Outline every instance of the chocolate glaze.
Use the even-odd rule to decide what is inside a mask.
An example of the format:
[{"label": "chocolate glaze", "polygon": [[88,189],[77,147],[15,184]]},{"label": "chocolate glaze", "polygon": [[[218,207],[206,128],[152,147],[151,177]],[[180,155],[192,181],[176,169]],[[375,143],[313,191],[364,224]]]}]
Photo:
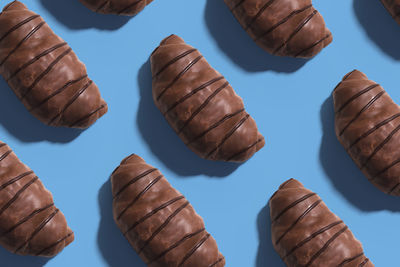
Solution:
[{"label": "chocolate glaze", "polygon": [[225,266],[225,259],[219,251],[215,240],[205,229],[203,220],[194,210],[185,197],[172,187],[160,171],[145,163],[143,159],[136,155],[131,155],[123,160],[111,176],[112,190],[114,198],[113,203],[114,220],[124,235],[139,255],[148,266],[171,267],[183,266],[198,267],[208,267],[212,266],[219,267]]},{"label": "chocolate glaze", "polygon": [[133,16],[137,14],[145,8],[149,4],[154,0],[80,0],[80,2],[90,9],[95,12],[106,14],[112,14],[129,16]]},{"label": "chocolate glaze", "polygon": [[257,44],[265,50],[275,55],[308,58],[313,57],[332,42],[332,33],[327,29],[323,18],[313,6],[311,0],[224,0],[236,18],[245,30],[253,39]]},{"label": "chocolate glaze", "polygon": [[331,212],[318,195],[305,188],[301,183],[294,179],[290,179],[281,185],[269,201],[270,208],[272,241],[275,249],[288,267],[359,267],[361,266],[370,267],[374,266],[364,254],[361,243],[356,239],[346,225],[336,215]]},{"label": "chocolate glaze", "polygon": [[88,77],[85,66],[77,57],[70,47],[59,37],[54,33],[41,17],[28,9],[25,5],[18,1],[13,1],[4,8],[0,15],[0,73],[18,97],[32,114],[47,125],[80,128],[87,128],[107,112],[107,105],[101,97],[98,88]]},{"label": "chocolate glaze", "polygon": [[50,257],[56,255],[74,240],[74,234],[68,226],[64,215],[55,207],[51,193],[45,188],[39,179],[30,168],[23,164],[6,144],[0,141],[0,244],[8,250],[15,253],[23,255],[30,255]]},{"label": "chocolate glaze", "polygon": [[394,19],[400,24],[400,0],[381,0],[382,3]]},{"label": "chocolate glaze", "polygon": [[151,55],[151,65],[153,76],[153,96],[154,102],[171,126],[190,149],[203,158],[213,160],[244,162],[264,146],[265,142],[263,137],[258,131],[256,123],[245,111],[242,99],[236,95],[233,89],[222,75],[211,67],[198,50],[188,45],[179,37],[174,34],[162,41],[159,47]]}]

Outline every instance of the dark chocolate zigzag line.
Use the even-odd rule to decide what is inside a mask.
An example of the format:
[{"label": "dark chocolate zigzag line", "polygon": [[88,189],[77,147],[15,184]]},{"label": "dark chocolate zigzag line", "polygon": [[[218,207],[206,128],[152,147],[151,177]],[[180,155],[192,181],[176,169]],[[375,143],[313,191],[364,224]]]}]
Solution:
[{"label": "dark chocolate zigzag line", "polygon": [[380,175],[388,170],[394,166],[400,163],[400,159],[396,159],[398,160],[393,161],[390,165],[386,167],[382,170],[378,172],[375,176],[370,179],[367,180],[371,181],[374,180],[380,176],[378,175]]},{"label": "dark chocolate zigzag line", "polygon": [[179,212],[189,205],[189,202],[187,201],[177,209],[165,220],[163,224],[158,227],[149,238],[145,241],[143,246],[139,249],[138,254],[140,255],[147,245],[163,230],[170,222],[173,218],[179,214]]},{"label": "dark chocolate zigzag line", "polygon": [[341,234],[345,232],[348,228],[349,227],[345,226],[340,230],[328,240],[320,250],[314,254],[307,264],[303,267],[307,267],[311,266],[314,261],[328,248],[330,244],[334,242]]},{"label": "dark chocolate zigzag line", "polygon": [[389,194],[390,194],[395,191],[395,190],[399,185],[400,187],[400,183],[398,183],[393,187],[392,188],[388,193]]},{"label": "dark chocolate zigzag line", "polygon": [[316,207],[323,201],[320,199],[315,202],[302,213],[288,229],[276,240],[275,245],[279,245],[278,244],[286,235],[288,233],[295,227],[298,222],[302,219]]},{"label": "dark chocolate zigzag line", "polygon": [[8,155],[12,153],[12,150],[10,150],[6,151],[1,157],[0,155],[0,162],[5,159]]},{"label": "dark chocolate zigzag line", "polygon": [[154,215],[159,211],[160,211],[169,206],[182,199],[184,199],[184,196],[180,196],[178,197],[177,197],[168,201],[160,206],[156,208],[138,220],[127,229],[123,234],[124,236],[128,233],[138,225],[142,223],[144,221],[148,219]]},{"label": "dark chocolate zigzag line", "polygon": [[28,95],[41,80],[54,68],[56,64],[60,62],[63,58],[69,54],[72,50],[73,49],[69,48],[66,50],[50,63],[46,69],[41,73],[37,77],[34,81],[27,89],[25,92],[20,98],[21,101],[25,99]]},{"label": "dark chocolate zigzag line", "polygon": [[373,84],[363,89],[348,99],[335,113],[339,113],[340,112],[348,105],[353,101],[364,94],[370,91],[379,86],[379,84]]},{"label": "dark chocolate zigzag line", "polygon": [[188,50],[181,54],[177,56],[171,60],[166,64],[152,77],[153,79],[158,76],[170,66],[179,60],[196,51],[197,51],[197,49],[193,49],[195,48]]},{"label": "dark chocolate zigzag line", "polygon": [[172,245],[164,251],[158,255],[147,264],[149,265],[152,263],[157,261],[171,251],[182,244],[186,241],[199,234],[206,230],[203,228],[199,230],[190,234],[188,234],[183,237],[178,241]]},{"label": "dark chocolate zigzag line", "polygon": [[218,81],[224,79],[223,75],[219,77],[215,78],[201,85],[195,89],[194,89],[189,93],[184,96],[178,100],[172,105],[168,109],[163,115],[165,116],[168,113],[182,103],[198,92],[204,89]]},{"label": "dark chocolate zigzag line", "polygon": [[66,236],[65,236],[61,238],[52,244],[42,250],[37,253],[36,252],[36,256],[38,256],[42,254],[48,250],[56,246],[60,243],[67,239],[68,238],[73,235],[73,232],[68,233]]},{"label": "dark chocolate zigzag line", "polygon": [[54,206],[54,203],[49,204],[44,207],[39,209],[34,210],[31,214],[22,219],[14,225],[4,232],[0,234],[0,237],[2,237],[15,230],[15,229],[23,224],[35,216],[48,209]]},{"label": "dark chocolate zigzag line", "polygon": [[318,45],[327,39],[331,36],[332,36],[332,33],[330,33],[326,35],[322,38],[314,43],[310,46],[304,49],[297,54],[296,53],[295,57],[298,57],[302,54]]},{"label": "dark chocolate zigzag line", "polygon": [[341,267],[359,258],[360,256],[361,258],[364,254],[363,252],[353,257],[343,260],[337,267]]},{"label": "dark chocolate zigzag line", "polygon": [[267,8],[273,4],[276,0],[269,0],[263,5],[257,13],[251,20],[245,28],[245,31],[249,31],[248,30],[259,17],[264,13]]},{"label": "dark chocolate zigzag line", "polygon": [[227,133],[226,134],[218,145],[206,155],[206,159],[207,159],[216,152],[217,152],[219,148],[221,148],[226,141],[245,123],[251,115],[247,114]]},{"label": "dark chocolate zigzag line", "polygon": [[207,241],[211,234],[207,233],[190,251],[186,254],[178,266],[179,267],[183,266],[183,265],[198,249]]},{"label": "dark chocolate zigzag line", "polygon": [[381,127],[392,121],[400,116],[400,113],[398,113],[379,123],[369,130],[356,139],[346,150],[348,151],[350,149],[360,141],[365,138],[369,136],[371,134],[377,130]]},{"label": "dark chocolate zigzag line", "polygon": [[224,122],[232,118],[245,111],[245,109],[244,108],[230,114],[228,114],[223,117],[218,121],[212,125],[207,129],[203,132],[189,141],[186,145],[190,145],[192,143],[196,141],[200,138],[206,135],[207,133],[221,125]]},{"label": "dark chocolate zigzag line", "polygon": [[157,97],[156,100],[159,101],[161,97],[165,94],[165,92],[173,86],[181,77],[191,69],[194,65],[200,61],[203,57],[202,55],[201,55],[196,58],[179,73],[172,81],[169,85],[167,85]]},{"label": "dark chocolate zigzag line", "polygon": [[44,51],[20,67],[13,73],[12,73],[6,81],[7,82],[8,82],[13,78],[20,72],[29,66],[36,62],[41,58],[49,54],[59,48],[62,47],[68,43],[64,42],[59,44],[58,44]]},{"label": "dark chocolate zigzag line", "polygon": [[97,7],[96,12],[98,12],[102,9],[107,5],[107,2],[108,4],[110,0],[106,0],[101,4],[100,3],[99,7]]},{"label": "dark chocolate zigzag line", "polygon": [[88,119],[99,111],[107,106],[106,104],[103,104],[97,108],[81,118],[70,124],[69,127],[73,127],[80,124],[82,122]]},{"label": "dark chocolate zigzag line", "polygon": [[235,154],[227,159],[229,161],[234,159],[240,155],[246,152],[251,149],[259,143],[263,141],[264,139],[265,138],[261,138],[259,139],[252,144],[247,147],[244,149]]},{"label": "dark chocolate zigzag line", "polygon": [[189,119],[185,121],[184,125],[181,128],[178,132],[178,135],[182,132],[189,123],[202,111],[217,94],[229,85],[229,83],[227,82],[218,88],[205,100],[203,104],[202,104],[194,111]]},{"label": "dark chocolate zigzag line", "polygon": [[41,23],[40,23],[27,34],[9,53],[0,63],[0,66],[2,66],[15,51],[27,40],[39,30],[45,23],[43,20]]},{"label": "dark chocolate zigzag line", "polygon": [[247,0],[241,0],[231,9],[229,10],[232,12],[246,1]]},{"label": "dark chocolate zigzag line", "polygon": [[2,36],[0,38],[0,42],[4,39],[10,34],[19,28],[31,21],[41,16],[37,14],[32,16],[31,16],[20,22],[14,26]]},{"label": "dark chocolate zigzag line", "polygon": [[5,183],[1,185],[0,186],[0,191],[4,189],[10,185],[29,175],[34,173],[33,171],[30,171],[23,173],[11,179]]},{"label": "dark chocolate zigzag line", "polygon": [[277,215],[272,219],[271,223],[275,223],[279,218],[289,210],[302,202],[318,194],[314,193],[310,193],[303,196],[292,203],[290,204],[285,208]]},{"label": "dark chocolate zigzag line", "polygon": [[4,211],[12,205],[24,191],[28,189],[28,187],[34,183],[38,180],[38,177],[36,176],[27,183],[18,191],[16,193],[5,205],[1,207],[0,212],[0,216],[2,215]]},{"label": "dark chocolate zigzag line", "polygon": [[122,187],[121,188],[113,197],[115,199],[117,197],[126,189],[131,185],[133,184],[142,178],[158,170],[156,168],[152,168],[150,169],[145,171],[139,175],[133,178],[126,184]]},{"label": "dark chocolate zigzag line", "polygon": [[303,240],[294,246],[283,258],[284,259],[285,259],[291,255],[295,251],[303,246],[319,235],[323,234],[324,233],[334,227],[344,222],[342,221],[338,221],[326,226],[315,232],[308,237]]},{"label": "dark chocolate zigzag line", "polygon": [[57,209],[47,217],[32,233],[28,239],[17,248],[14,252],[15,253],[16,253],[26,246],[49,222],[54,218],[59,211],[59,209]]},{"label": "dark chocolate zigzag line", "polygon": [[163,175],[160,175],[153,180],[137,195],[122,211],[117,217],[117,220],[119,220],[131,206],[135,204],[146,192],[150,190],[152,186],[158,182],[162,177],[163,179]]},{"label": "dark chocolate zigzag line", "polygon": [[311,8],[312,6],[313,5],[308,5],[300,9],[292,11],[290,14],[275,24],[270,28],[259,36],[255,38],[256,43],[259,39],[260,39],[264,37],[273,31],[280,26],[288,21],[294,16],[303,12]]},{"label": "dark chocolate zigzag line", "polygon": [[345,75],[342,79],[342,81],[340,81],[334,89],[333,92],[335,92],[338,87],[353,74],[356,70],[354,70],[350,72]]},{"label": "dark chocolate zigzag line", "polygon": [[216,266],[216,265],[224,260],[224,257],[219,258],[217,261],[216,261],[207,267],[212,267]]},{"label": "dark chocolate zigzag line", "polygon": [[341,131],[339,135],[340,136],[342,136],[346,129],[355,121],[361,116],[361,114],[371,106],[375,103],[374,102],[378,100],[385,92],[386,91],[381,91],[368,102],[356,115]]},{"label": "dark chocolate zigzag line", "polygon": [[117,14],[119,14],[119,15],[125,12],[130,10],[132,8],[139,4],[139,3],[143,1],[144,0],[137,0],[137,1],[124,8],[120,10]]},{"label": "dark chocolate zigzag line", "polygon": [[306,18],[293,32],[288,38],[288,39],[281,44],[281,45],[272,53],[275,54],[278,52],[293,39],[296,35],[296,34],[300,32],[304,27],[318,12],[319,11],[315,10],[307,17]]},{"label": "dark chocolate zigzag line", "polygon": [[360,267],[362,267],[366,265],[369,260],[367,257],[359,266]]}]

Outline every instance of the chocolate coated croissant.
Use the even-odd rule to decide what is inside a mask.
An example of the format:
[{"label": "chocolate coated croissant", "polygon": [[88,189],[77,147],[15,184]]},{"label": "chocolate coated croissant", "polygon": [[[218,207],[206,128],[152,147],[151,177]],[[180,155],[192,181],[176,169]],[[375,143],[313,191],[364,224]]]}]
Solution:
[{"label": "chocolate coated croissant", "polygon": [[400,25],[400,0],[381,0],[382,3],[392,16]]},{"label": "chocolate coated croissant", "polygon": [[106,14],[113,14],[131,16],[135,15],[141,11],[149,4],[154,0],[80,0],[81,4],[82,3],[90,9],[95,12]]},{"label": "chocolate coated croissant", "polygon": [[331,212],[318,195],[303,187],[301,183],[294,179],[290,179],[281,185],[279,189],[271,198],[269,203],[270,207],[272,241],[275,249],[288,267],[372,267],[374,266],[364,254],[361,243],[356,239],[346,225],[336,215]]},{"label": "chocolate coated croissant", "polygon": [[9,146],[0,141],[0,244],[8,250],[17,254],[26,255],[44,256],[48,257],[53,256],[61,251],[74,240],[74,234],[68,226],[64,215],[55,207],[51,193],[44,187],[42,183],[32,170],[20,161],[16,155],[12,151]]},{"label": "chocolate coated croissant", "polygon": [[330,44],[332,40],[332,33],[327,29],[323,18],[313,6],[311,0],[224,0],[236,18],[242,26],[258,45],[270,53],[281,56],[286,56],[308,58],[312,57],[319,53],[322,49]]},{"label": "chocolate coated croissant", "polygon": [[225,265],[225,259],[219,251],[215,240],[205,229],[204,222],[182,194],[175,190],[157,169],[145,163],[143,159],[135,155],[131,155],[123,160],[120,165],[113,173],[111,177],[112,188],[114,199],[113,204],[114,218],[118,226],[133,247],[148,266],[171,267],[185,266],[196,267],[221,267]]},{"label": "chocolate coated croissant", "polygon": [[39,15],[31,11],[23,4],[18,1],[14,1],[7,5],[0,14],[0,73],[4,78],[17,96],[34,116],[46,124],[56,126],[62,126],[78,128],[87,128],[107,112],[107,105],[101,97],[98,88],[88,77],[85,66],[76,56],[70,47],[61,38],[56,35]]},{"label": "chocolate coated croissant", "polygon": [[151,65],[153,76],[153,98],[156,105],[163,114],[171,126],[189,148],[201,157],[206,159],[242,162],[247,160],[256,152],[264,146],[265,142],[263,136],[259,133],[255,122],[245,110],[242,99],[236,95],[233,89],[221,74],[211,67],[198,50],[188,45],[179,37],[174,34],[162,41],[160,45],[153,53],[151,57]]}]

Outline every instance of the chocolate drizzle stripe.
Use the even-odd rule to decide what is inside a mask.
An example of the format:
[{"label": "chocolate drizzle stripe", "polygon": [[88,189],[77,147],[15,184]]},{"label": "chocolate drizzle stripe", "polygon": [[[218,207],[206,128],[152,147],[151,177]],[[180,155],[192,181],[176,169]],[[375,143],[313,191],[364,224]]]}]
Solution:
[{"label": "chocolate drizzle stripe", "polygon": [[274,192],[272,196],[270,197],[269,201],[271,201],[275,195],[279,192],[279,190],[281,190],[288,184],[294,180],[293,178],[290,179],[286,181],[282,184],[281,184],[279,188],[280,189]]},{"label": "chocolate drizzle stripe", "polygon": [[281,44],[273,53],[274,54],[276,54],[278,52],[294,38],[298,32],[300,32],[305,26],[318,12],[319,11],[315,10],[296,28],[288,38],[288,39]]},{"label": "chocolate drizzle stripe", "polygon": [[398,183],[393,187],[392,188],[388,193],[389,194],[390,194],[395,191],[395,189],[399,187],[400,185],[400,183]]},{"label": "chocolate drizzle stripe", "polygon": [[117,217],[117,220],[119,220],[131,206],[135,204],[146,192],[150,190],[152,186],[158,182],[162,177],[163,179],[163,175],[160,175],[153,180],[137,195],[122,211]]},{"label": "chocolate drizzle stripe", "polygon": [[347,149],[348,150],[350,149],[360,141],[368,136],[377,130],[381,127],[392,121],[400,116],[400,113],[398,113],[379,123],[369,130],[356,139]]},{"label": "chocolate drizzle stripe", "polygon": [[5,205],[1,207],[0,212],[0,216],[3,214],[5,210],[9,208],[18,198],[24,191],[28,189],[28,187],[34,183],[38,180],[38,177],[36,176],[27,183],[18,191],[16,193]]},{"label": "chocolate drizzle stripe", "polygon": [[11,6],[15,4],[17,0],[15,0],[5,6],[3,9],[3,10],[0,14],[1,14],[5,11],[9,9]]},{"label": "chocolate drizzle stripe", "polygon": [[333,35],[330,33],[328,34],[308,47],[302,50],[294,56],[297,57],[298,57],[307,51],[313,48],[321,43]]},{"label": "chocolate drizzle stripe", "polygon": [[181,196],[177,197],[168,201],[155,209],[148,213],[144,216],[138,220],[127,229],[123,234],[124,236],[128,233],[138,225],[142,223],[144,221],[148,219],[154,215],[159,211],[160,211],[169,206],[182,199],[184,199],[184,196]]},{"label": "chocolate drizzle stripe", "polygon": [[273,4],[276,0],[269,0],[263,5],[257,13],[251,20],[245,28],[245,31],[249,31],[248,30],[260,16],[264,13],[267,8]]},{"label": "chocolate drizzle stripe", "polygon": [[106,0],[101,4],[100,4],[98,8],[97,7],[96,12],[98,12],[102,9],[107,5],[107,2],[108,4],[110,0]]},{"label": "chocolate drizzle stripe", "polygon": [[153,79],[158,76],[170,66],[174,64],[176,62],[190,54],[198,50],[196,49],[191,49],[177,56],[164,65],[153,77]]},{"label": "chocolate drizzle stripe", "polygon": [[32,16],[31,16],[20,22],[14,26],[2,36],[0,38],[0,42],[4,39],[10,34],[17,30],[19,28],[28,23],[36,18],[40,17],[41,16],[37,14]]},{"label": "chocolate drizzle stripe", "polygon": [[143,1],[144,0],[137,0],[137,1],[124,8],[118,12],[119,15],[130,10],[132,8],[139,4],[139,3]]},{"label": "chocolate drizzle stripe", "polygon": [[0,191],[4,189],[10,185],[29,175],[34,173],[32,172],[34,171],[30,171],[23,173],[11,179],[5,183],[0,186]]},{"label": "chocolate drizzle stripe", "polygon": [[[297,244],[283,257],[283,260],[290,256],[295,251],[303,246],[319,235],[320,235],[334,227],[344,222],[342,221],[338,221],[326,226],[315,232],[308,237]],[[341,266],[340,264],[339,266]]]},{"label": "chocolate drizzle stripe", "polygon": [[4,146],[6,146],[6,144],[4,143],[0,143],[0,148]]},{"label": "chocolate drizzle stripe", "polygon": [[206,230],[203,228],[191,234],[188,234],[183,237],[178,241],[172,245],[164,251],[158,255],[148,263],[148,265],[159,260],[159,259],[163,257],[168,253],[182,244],[186,241],[199,234]]},{"label": "chocolate drizzle stripe", "polygon": [[379,86],[379,84],[373,84],[360,91],[348,99],[335,113],[339,113],[340,112],[348,105],[353,101],[364,94]]},{"label": "chocolate drizzle stripe", "polygon": [[59,211],[59,209],[57,209],[49,215],[32,233],[30,237],[13,252],[16,253],[26,246],[49,222],[54,218]]},{"label": "chocolate drizzle stripe", "polygon": [[117,168],[115,168],[111,175],[114,175],[117,170],[123,165],[126,164],[126,163],[129,159],[130,158],[133,156],[135,156],[134,152],[133,154],[132,154],[124,159]]},{"label": "chocolate drizzle stripe", "polygon": [[15,51],[28,39],[38,31],[45,23],[43,20],[41,23],[40,23],[27,34],[9,53],[0,63],[0,66],[2,66]]},{"label": "chocolate drizzle stripe", "polygon": [[400,163],[400,159],[396,159],[398,160],[393,161],[390,165],[386,167],[377,173],[373,178],[369,179],[369,181],[371,181],[375,179],[388,170],[394,166]]},{"label": "chocolate drizzle stripe", "polygon": [[215,152],[217,152],[220,147],[222,147],[225,142],[241,127],[247,120],[250,116],[251,115],[247,114],[226,134],[218,145],[206,155],[206,159],[207,159],[212,156]]},{"label": "chocolate drizzle stripe", "polygon": [[207,134],[207,133],[221,125],[225,121],[230,119],[245,111],[245,109],[241,109],[231,114],[228,114],[223,117],[218,121],[212,125],[207,129],[203,132],[189,141],[186,145],[190,145],[192,143],[196,141]]},{"label": "chocolate drizzle stripe", "polygon": [[39,209],[34,210],[31,214],[22,219],[17,223],[4,232],[0,234],[0,237],[2,237],[13,231],[18,227],[26,222],[35,216],[48,209],[54,206],[54,203],[49,204],[44,207]]},{"label": "chocolate drizzle stripe", "polygon": [[56,64],[62,60],[65,56],[69,54],[72,50],[73,49],[69,48],[66,50],[50,63],[48,67],[41,73],[37,77],[32,84],[28,88],[25,92],[21,97],[20,100],[22,101],[45,76],[53,69]]},{"label": "chocolate drizzle stripe", "polygon": [[176,35],[172,34],[170,35],[163,40],[158,47],[155,48],[151,54],[152,57],[158,49],[163,45],[164,45],[167,40]]},{"label": "chocolate drizzle stripe", "polygon": [[370,260],[367,258],[358,266],[361,267],[362,267],[366,265],[366,263]]},{"label": "chocolate drizzle stripe", "polygon": [[177,101],[163,114],[164,116],[172,110],[177,106],[185,101],[194,95],[198,92],[204,89],[218,81],[224,79],[223,75],[219,77],[215,78],[201,85],[187,94]]},{"label": "chocolate drizzle stripe", "polygon": [[333,92],[335,92],[338,87],[346,80],[355,72],[357,71],[355,70],[354,70],[350,72],[345,75],[342,79],[342,82],[341,80],[335,88],[334,88]]},{"label": "chocolate drizzle stripe", "polygon": [[183,265],[198,249],[207,241],[211,234],[207,233],[190,251],[186,254],[178,266],[179,267],[183,266]]},{"label": "chocolate drizzle stripe", "polygon": [[117,197],[126,189],[131,185],[133,184],[144,177],[158,170],[156,168],[152,168],[150,169],[145,171],[139,175],[133,178],[126,184],[115,194],[113,198],[115,199]]},{"label": "chocolate drizzle stripe", "polygon": [[217,261],[216,261],[207,267],[212,267],[216,266],[216,265],[224,260],[224,257],[219,258]]},{"label": "chocolate drizzle stripe", "polygon": [[251,149],[258,144],[264,140],[264,138],[261,138],[259,139],[252,144],[247,147],[244,149],[235,154],[229,158],[228,159],[227,161],[230,161],[234,159],[240,155],[246,152]]},{"label": "chocolate drizzle stripe", "polygon": [[222,86],[218,88],[206,99],[204,103],[197,108],[192,114],[190,118],[187,120],[186,120],[184,124],[178,132],[178,135],[182,132],[191,121],[203,110],[216,95],[229,85],[229,83],[227,82],[222,85]]},{"label": "chocolate drizzle stripe", "polygon": [[3,155],[0,156],[0,162],[5,159],[8,155],[12,153],[12,150],[10,150],[6,151]]},{"label": "chocolate drizzle stripe", "polygon": [[158,101],[166,92],[169,89],[187,72],[198,62],[203,58],[203,56],[199,56],[196,58],[179,73],[172,81],[168,86],[163,89],[161,93],[157,96],[156,100]]},{"label": "chocolate drizzle stripe", "polygon": [[101,110],[106,107],[106,104],[103,104],[97,108],[81,118],[74,122],[69,125],[69,127],[73,127],[77,125],[78,125],[84,121],[88,119],[95,114]]},{"label": "chocolate drizzle stripe", "polygon": [[177,209],[165,220],[163,224],[158,227],[149,238],[145,241],[143,246],[139,249],[138,254],[140,255],[145,248],[161,231],[169,224],[172,219],[180,213],[183,209],[189,205],[189,202],[187,201]]},{"label": "chocolate drizzle stripe", "polygon": [[255,38],[256,43],[259,39],[260,39],[264,37],[273,31],[280,26],[288,21],[294,16],[303,12],[311,8],[312,6],[313,5],[308,5],[300,9],[292,11],[290,14],[275,24],[270,28],[259,36]]},{"label": "chocolate drizzle stripe", "polygon": [[315,202],[303,212],[289,228],[276,240],[275,245],[279,245],[278,244],[286,235],[287,234],[295,227],[298,222],[302,219],[316,207],[323,201],[320,199]]},{"label": "chocolate drizzle stripe", "polygon": [[20,72],[29,66],[36,62],[41,58],[61,47],[68,44],[65,42],[58,44],[44,51],[20,67],[13,73],[10,76],[6,81],[7,82],[11,80],[13,78]]},{"label": "chocolate drizzle stripe", "polygon": [[56,246],[60,243],[62,242],[68,238],[73,235],[73,232],[68,233],[66,236],[65,236],[61,238],[49,246],[45,248],[37,253],[36,252],[36,256],[38,256],[42,254],[48,250]]},{"label": "chocolate drizzle stripe", "polygon": [[273,219],[271,223],[275,223],[279,218],[289,210],[302,202],[316,195],[316,193],[310,193],[303,196],[292,203],[290,204],[285,208],[277,215]]},{"label": "chocolate drizzle stripe", "polygon": [[365,110],[366,110],[376,102],[385,92],[386,91],[381,91],[368,102],[356,115],[341,131],[339,135],[340,136],[344,135],[343,134],[350,125],[360,117]]},{"label": "chocolate drizzle stripe", "polygon": [[339,236],[345,232],[348,228],[349,227],[345,226],[340,230],[327,241],[324,245],[318,252],[314,254],[307,264],[304,266],[307,267],[311,266],[314,261],[328,248],[330,244],[334,242]]},{"label": "chocolate drizzle stripe", "polygon": [[360,256],[361,258],[364,254],[365,253],[361,253],[353,257],[343,260],[337,267],[341,267],[359,258]]}]

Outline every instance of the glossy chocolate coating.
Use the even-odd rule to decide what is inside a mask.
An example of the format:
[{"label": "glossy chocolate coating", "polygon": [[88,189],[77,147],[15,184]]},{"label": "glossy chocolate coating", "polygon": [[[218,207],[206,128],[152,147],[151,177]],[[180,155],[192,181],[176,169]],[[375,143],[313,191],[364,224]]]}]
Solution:
[{"label": "glossy chocolate coating", "polygon": [[131,155],[123,160],[120,165],[113,173],[111,178],[113,197],[113,206],[114,218],[119,228],[139,255],[148,266],[159,267],[176,267],[180,266],[195,267],[221,267],[225,265],[225,259],[219,251],[215,240],[205,229],[203,220],[195,211],[183,195],[173,188],[159,170],[147,164],[143,159],[136,155]]},{"label": "glossy chocolate coating", "polygon": [[66,43],[52,31],[40,16],[29,10],[22,2],[14,1],[6,6],[0,14],[0,73],[7,82],[17,96],[34,116],[46,124],[54,126],[61,126],[79,128],[87,128],[107,112],[107,105],[101,97],[97,86],[89,79],[84,65]]},{"label": "glossy chocolate coating", "polygon": [[335,113],[335,128],[336,134],[340,142],[357,165],[371,182],[377,187],[384,192],[393,195],[400,196],[400,151],[398,148],[400,144],[400,108],[390,97],[381,86],[368,79],[365,74],[356,70],[347,74],[334,90],[333,94]]},{"label": "glossy chocolate coating", "polygon": [[202,158],[215,160],[242,162],[247,160],[256,152],[264,146],[265,142],[263,136],[259,133],[255,122],[244,109],[243,101],[235,92],[223,76],[211,67],[198,50],[188,45],[179,37],[174,34],[162,41],[160,45],[153,53],[151,57],[151,65],[153,76],[153,98],[156,105],[174,130],[188,147]]},{"label": "glossy chocolate coating", "polygon": [[288,267],[373,267],[372,262],[364,255],[361,243],[354,237],[352,233],[339,217],[330,211],[318,195],[307,189],[299,182],[294,179],[290,179],[281,185],[280,187],[271,198],[269,203],[270,207],[272,241],[275,249]]},{"label": "glossy chocolate coating", "polygon": [[55,207],[51,193],[44,187],[42,183],[31,169],[21,162],[9,146],[0,141],[0,244],[8,250],[18,254],[50,257],[56,255],[74,240],[74,234],[68,226],[64,215]]},{"label": "glossy chocolate coating", "polygon": [[311,0],[224,0],[227,5],[241,25],[257,44],[265,50],[274,55],[307,58],[313,57],[332,42],[332,33],[327,29],[323,18],[313,6]]},{"label": "glossy chocolate coating", "polygon": [[400,0],[381,0],[382,3],[394,19],[400,24]]},{"label": "glossy chocolate coating", "polygon": [[95,12],[106,14],[112,14],[129,16],[133,16],[137,14],[145,8],[149,4],[154,0],[80,0],[80,2],[90,9]]}]

